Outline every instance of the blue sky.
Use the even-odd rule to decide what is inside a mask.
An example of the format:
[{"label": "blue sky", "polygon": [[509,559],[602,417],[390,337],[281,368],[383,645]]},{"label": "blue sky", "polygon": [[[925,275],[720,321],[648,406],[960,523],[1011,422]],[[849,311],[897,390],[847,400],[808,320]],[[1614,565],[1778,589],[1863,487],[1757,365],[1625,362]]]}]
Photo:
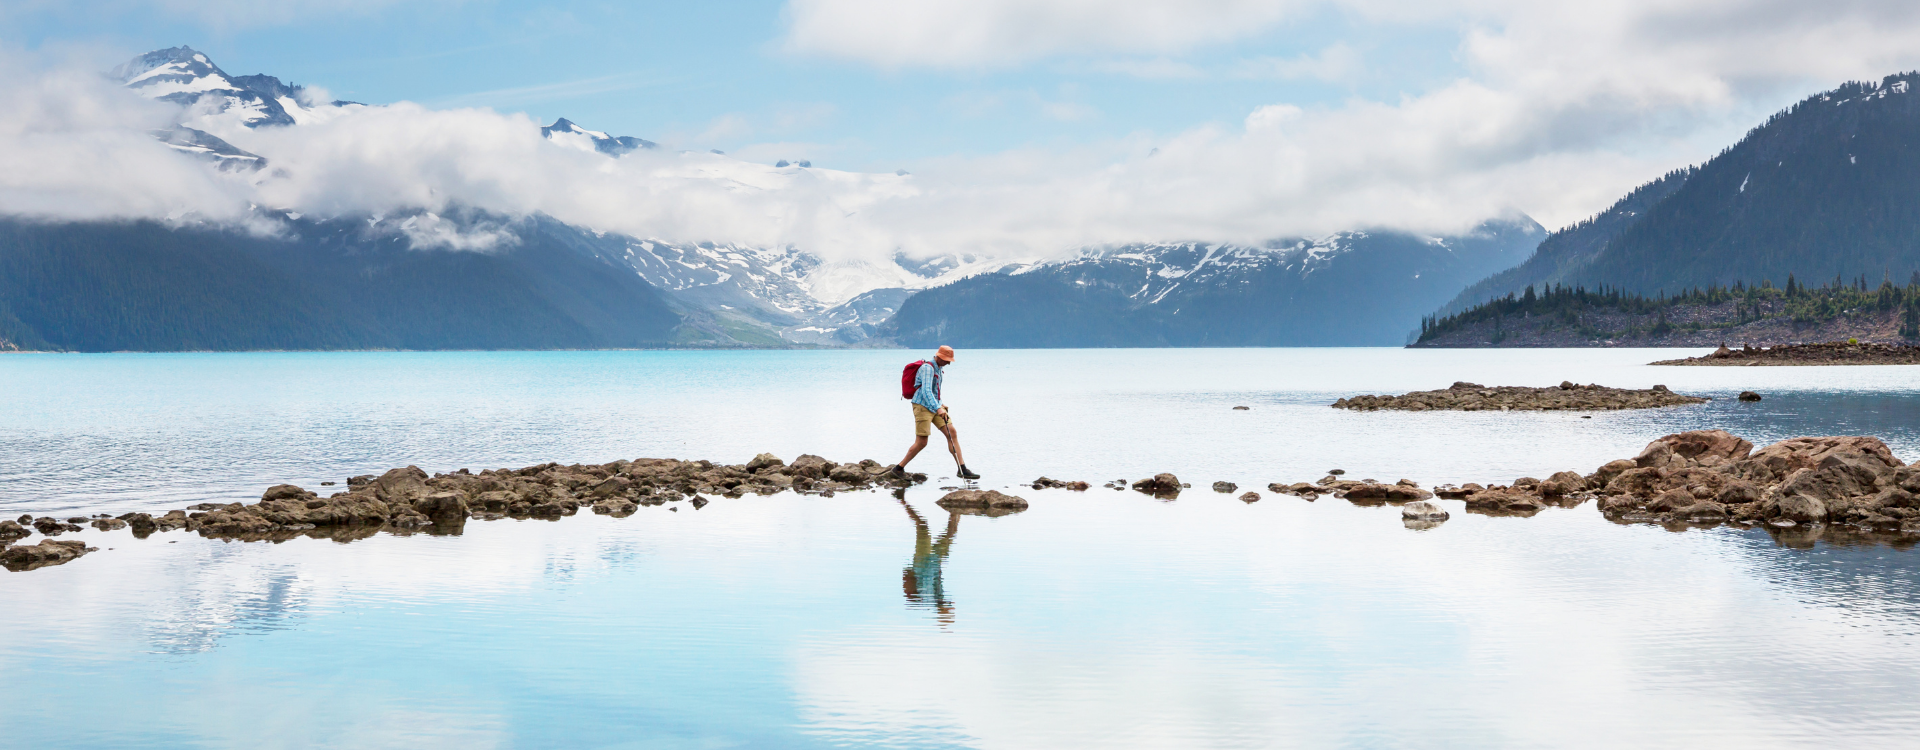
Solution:
[{"label": "blue sky", "polygon": [[[798,245],[827,254],[884,258],[896,252],[1036,256],[1104,242],[1257,241],[1367,228],[1445,234],[1522,213],[1553,229],[1587,217],[1658,174],[1709,158],[1780,107],[1843,82],[1920,68],[1920,3],[1894,0],[1587,0],[767,0],[699,3],[527,2],[481,0],[0,0],[0,64],[71,82],[148,50],[186,43],[234,74],[267,73],[369,104],[412,102],[289,134],[245,129],[218,134],[282,166],[257,185],[212,181],[205,201],[168,186],[199,176],[87,165],[147,163],[152,145],[138,111],[115,125],[125,158],[105,158],[95,140],[75,135],[52,148],[47,133],[102,127],[70,100],[75,84],[1,79],[0,204],[40,205],[62,216],[232,215],[251,203],[336,212],[475,205],[508,214],[543,212],[593,227],[666,238]],[[673,150],[612,165],[549,150],[519,113],[662,142]],[[778,159],[811,159],[816,173],[764,173]],[[89,105],[110,110],[125,92],[103,92]],[[707,149],[726,150],[738,163],[705,162]]]},{"label": "blue sky", "polygon": [[[532,2],[438,2],[304,10],[285,17],[210,17],[163,4],[110,4],[115,12],[100,14],[83,3],[17,11],[3,41],[28,50],[81,47],[102,58],[185,44],[205,52],[232,74],[266,73],[327,88],[341,98],[377,103],[410,100],[438,107],[479,106],[530,113],[545,122],[563,116],[595,129],[671,142],[687,148],[735,150],[754,143],[793,143],[792,155],[851,170],[892,171],[931,156],[972,155],[1026,148],[1058,149],[1136,134],[1171,134],[1208,122],[1237,123],[1256,107],[1281,102],[1310,106],[1355,97],[1390,99],[1424,90],[1459,75],[1454,30],[1361,23],[1337,9],[1324,9],[1243,39],[1196,46],[1176,55],[1058,54],[1009,66],[985,65],[960,68],[885,67],[785,50],[782,2],[732,0],[697,3]],[[1288,79],[1252,69],[1262,61],[1314,55],[1341,40],[1366,61],[1332,81],[1307,76]]]}]

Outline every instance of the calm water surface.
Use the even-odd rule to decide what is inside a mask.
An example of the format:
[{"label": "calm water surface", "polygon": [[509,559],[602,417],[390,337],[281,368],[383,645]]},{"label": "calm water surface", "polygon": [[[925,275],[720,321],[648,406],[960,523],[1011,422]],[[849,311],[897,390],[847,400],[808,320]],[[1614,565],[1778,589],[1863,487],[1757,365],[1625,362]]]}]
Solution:
[{"label": "calm water surface", "polygon": [[[1396,510],[1273,496],[1251,505],[1205,490],[1216,479],[1251,487],[1317,478],[1330,467],[1384,480],[1485,481],[1593,468],[1674,430],[1725,427],[1760,444],[1801,434],[1879,434],[1906,460],[1920,459],[1920,368],[1650,368],[1672,351],[1310,350],[964,351],[945,388],[974,466],[994,488],[1044,475],[1095,482],[1171,470],[1196,486],[1173,503],[1113,490],[1021,492],[1033,509],[1004,518],[954,517],[934,506],[942,480],[906,493],[754,497],[644,509],[633,517],[468,523],[462,535],[242,544],[171,533],[136,542],[126,531],[79,535],[103,550],[69,565],[0,577],[0,669],[14,687],[0,704],[0,746],[405,747],[1325,747],[1910,746],[1920,729],[1920,572],[1914,552],[1883,546],[1780,547],[1766,532],[1613,526],[1588,505],[1517,520],[1463,513],[1429,532],[1402,528]],[[270,483],[317,484],[412,463],[431,471],[654,456],[742,461],[759,452],[895,460],[911,434],[896,380],[908,352],[0,355],[0,516],[115,512],[254,498]],[[1707,406],[1613,414],[1353,414],[1326,408],[1336,397],[1474,383],[1547,385],[1566,379],[1721,396]],[[915,468],[950,473],[936,441]],[[1729,398],[1747,388],[1768,396],[1756,405]]]}]

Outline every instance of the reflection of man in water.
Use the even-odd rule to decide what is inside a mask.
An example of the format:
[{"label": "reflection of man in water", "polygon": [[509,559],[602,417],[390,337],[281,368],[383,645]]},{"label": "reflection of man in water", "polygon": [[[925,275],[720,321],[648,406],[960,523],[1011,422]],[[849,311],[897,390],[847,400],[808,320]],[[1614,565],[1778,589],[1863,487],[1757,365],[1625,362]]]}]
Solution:
[{"label": "reflection of man in water", "polygon": [[951,624],[954,619],[954,606],[943,591],[942,568],[958,528],[959,514],[950,512],[946,529],[936,542],[933,538],[927,523],[904,498],[904,491],[895,496],[916,526],[916,543],[912,564],[903,570],[903,587],[905,595],[911,605],[933,607],[937,613],[936,619],[943,624]]}]

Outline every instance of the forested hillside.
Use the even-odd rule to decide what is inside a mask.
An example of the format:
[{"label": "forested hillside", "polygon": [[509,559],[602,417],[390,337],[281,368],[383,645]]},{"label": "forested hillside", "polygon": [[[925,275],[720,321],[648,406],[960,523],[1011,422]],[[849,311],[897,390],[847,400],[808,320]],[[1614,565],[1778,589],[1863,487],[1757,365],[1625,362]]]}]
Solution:
[{"label": "forested hillside", "polygon": [[1696,168],[1675,171],[1636,190],[1594,219],[1552,234],[1525,264],[1467,288],[1440,312],[1445,315],[1534,286],[1540,290],[1552,285],[1607,287],[1650,296],[1712,286],[1783,284],[1790,273],[1802,279],[1905,277],[1920,267],[1920,93],[1913,90],[1920,74],[1905,73],[1874,83],[1851,83],[1807,99],[1769,118],[1735,145]]},{"label": "forested hillside", "polygon": [[285,236],[256,236],[235,230],[172,228],[151,222],[42,223],[0,220],[0,334],[13,348],[88,351],[258,350],[263,349],[518,349],[636,347],[669,342],[680,319],[651,285],[569,246],[569,227],[542,220],[518,222],[510,230],[517,241],[492,252],[409,249],[403,237],[370,229],[366,221],[293,221]]},{"label": "forested hillside", "polygon": [[1878,343],[1913,343],[1920,338],[1920,272],[1914,272],[1904,288],[1885,278],[1875,287],[1863,276],[1852,279],[1835,278],[1818,286],[1806,286],[1790,275],[1784,287],[1737,285],[1688,290],[1676,295],[1645,296],[1616,288],[1552,287],[1539,291],[1529,285],[1522,293],[1492,300],[1459,313],[1426,319],[1415,347],[1713,346],[1723,344],[1766,346],[1854,339]]}]

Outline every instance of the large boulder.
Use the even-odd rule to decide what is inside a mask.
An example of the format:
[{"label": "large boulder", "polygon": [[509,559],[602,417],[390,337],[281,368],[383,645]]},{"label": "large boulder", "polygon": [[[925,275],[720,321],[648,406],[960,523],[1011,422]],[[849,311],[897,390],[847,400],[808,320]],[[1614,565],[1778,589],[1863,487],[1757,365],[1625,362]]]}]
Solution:
[{"label": "large boulder", "polygon": [[98,548],[89,547],[83,542],[75,540],[64,540],[43,539],[36,545],[11,546],[0,552],[0,565],[17,572],[66,563]]},{"label": "large boulder", "polygon": [[1132,484],[1132,489],[1145,493],[1163,497],[1173,497],[1178,495],[1182,488],[1180,481],[1173,473],[1160,473],[1151,478],[1137,481]]},{"label": "large boulder", "polygon": [[785,461],[769,453],[761,453],[747,463],[745,468],[750,472],[759,472],[779,469],[785,466]]},{"label": "large boulder", "polygon": [[951,492],[936,502],[939,506],[952,512],[973,514],[1000,515],[1026,510],[1029,506],[1024,498],[1004,494],[994,490],[960,490]]},{"label": "large boulder", "polygon": [[411,505],[414,501],[424,497],[430,492],[426,482],[427,474],[416,466],[410,466],[390,470],[372,482],[380,498],[386,502]]},{"label": "large boulder", "polygon": [[1733,464],[1729,470],[1733,476],[1764,484],[1780,482],[1795,471],[1816,466],[1829,457],[1837,455],[1853,457],[1864,463],[1894,470],[1904,466],[1880,439],[1868,436],[1795,437],[1770,445]]},{"label": "large boulder", "polygon": [[817,455],[803,454],[787,467],[790,475],[815,479],[826,478],[836,464]]}]

